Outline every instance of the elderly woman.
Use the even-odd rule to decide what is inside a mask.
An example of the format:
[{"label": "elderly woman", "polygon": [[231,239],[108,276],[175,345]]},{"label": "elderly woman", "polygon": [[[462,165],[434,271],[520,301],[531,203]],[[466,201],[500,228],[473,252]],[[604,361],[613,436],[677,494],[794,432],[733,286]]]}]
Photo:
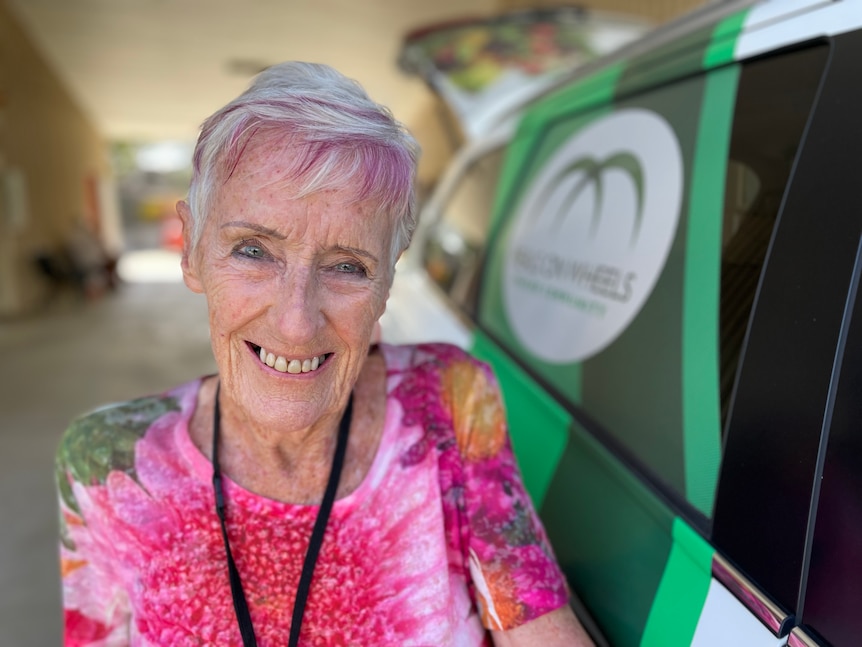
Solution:
[{"label": "elderly woman", "polygon": [[431,344],[405,348],[372,343],[376,324],[384,310],[397,258],[408,242],[415,223],[413,183],[416,143],[385,109],[371,101],[358,85],[325,66],[293,63],[270,67],[245,93],[206,120],[197,145],[188,202],[177,204],[184,227],[183,272],[187,286],[207,297],[213,349],[219,372],[161,394],[103,408],[73,423],[60,446],[57,471],[62,510],[62,559],[66,645],[590,645],[567,603],[567,587],[520,479],[507,436],[500,395],[490,370],[454,347]]}]

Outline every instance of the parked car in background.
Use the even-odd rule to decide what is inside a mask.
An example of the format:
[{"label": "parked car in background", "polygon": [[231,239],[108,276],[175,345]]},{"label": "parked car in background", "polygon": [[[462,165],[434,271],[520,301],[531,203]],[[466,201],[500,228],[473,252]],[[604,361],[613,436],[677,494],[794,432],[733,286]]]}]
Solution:
[{"label": "parked car in background", "polygon": [[862,635],[862,410],[862,190],[862,1],[777,0],[715,3],[584,69],[562,87],[527,107],[516,127],[470,141],[428,202],[415,243],[400,263],[383,327],[384,341],[449,340],[493,364],[504,391],[513,442],[524,477],[573,590],[576,609],[599,642],[624,647],[857,645]]}]

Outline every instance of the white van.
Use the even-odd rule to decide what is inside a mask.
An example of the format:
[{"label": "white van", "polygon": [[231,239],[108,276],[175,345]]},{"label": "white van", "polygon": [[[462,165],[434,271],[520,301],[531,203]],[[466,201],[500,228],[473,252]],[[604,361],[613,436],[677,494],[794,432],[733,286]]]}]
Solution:
[{"label": "white van", "polygon": [[862,295],[857,296],[862,257],[862,0],[774,0],[716,3],[599,62],[527,109],[515,130],[472,142],[460,155],[426,207],[422,228],[399,268],[383,327],[384,341],[443,339],[459,344],[493,365],[502,385],[521,470],[575,595],[576,609],[599,643],[623,646],[862,645]]}]

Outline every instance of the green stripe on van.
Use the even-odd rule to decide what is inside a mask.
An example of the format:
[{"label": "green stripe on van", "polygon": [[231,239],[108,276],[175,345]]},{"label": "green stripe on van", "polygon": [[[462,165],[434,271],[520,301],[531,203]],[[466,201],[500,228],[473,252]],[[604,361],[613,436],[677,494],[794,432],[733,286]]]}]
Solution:
[{"label": "green stripe on van", "polygon": [[[545,139],[540,135],[547,127],[548,115],[573,114],[595,105],[607,106],[611,103],[617,81],[623,69],[620,63],[600,70],[571,86],[555,93],[544,99],[531,108],[519,126],[516,135],[509,145],[498,185],[501,189],[496,192],[494,207],[492,211],[491,233],[492,239],[501,219],[513,210],[518,196],[523,194],[523,187],[528,186],[534,172],[542,167],[543,163],[561,141],[553,141],[551,146],[544,145],[540,151],[534,151],[537,144]],[[525,160],[531,157],[530,171],[524,175]]]},{"label": "green stripe on van", "polygon": [[540,514],[560,564],[571,585],[596,620],[609,642],[616,647],[638,647],[671,551],[674,516],[650,489],[583,427],[574,421],[570,431],[571,437],[549,489]]},{"label": "green stripe on van", "polygon": [[506,407],[510,434],[525,486],[537,509],[541,507],[549,485],[568,442],[570,417],[551,396],[524,373],[519,367],[479,330],[475,330],[471,353],[492,366],[500,384]]},{"label": "green stripe on van", "polygon": [[546,127],[545,120],[549,114],[570,114],[583,111],[597,105],[605,105],[612,101],[619,78],[623,71],[624,63],[615,63],[594,72],[573,84],[557,91],[542,100],[531,108],[524,121],[525,127],[530,127],[532,121],[539,121],[540,128]]},{"label": "green stripe on van", "polygon": [[744,9],[720,21],[714,30],[712,40],[705,53],[703,61],[703,69],[708,69],[728,63],[733,60],[736,43],[750,9]]},{"label": "green stripe on van", "polygon": [[673,544],[640,645],[644,647],[683,647],[691,644],[710,586],[713,550],[710,545],[681,520],[676,518],[673,525]]},{"label": "green stripe on van", "polygon": [[740,68],[734,65],[707,74],[697,140],[691,188],[683,294],[683,446],[686,499],[707,517],[711,517],[721,455],[720,436],[719,368],[718,330],[722,224],[725,180],[732,118]]},{"label": "green stripe on van", "polygon": [[[623,68],[617,65],[598,72],[539,103],[530,109],[508,149],[498,185],[488,244],[489,258],[485,268],[482,293],[477,317],[480,323],[512,353],[526,362],[544,379],[561,387],[564,396],[573,403],[580,402],[581,364],[552,365],[539,362],[523,347],[509,324],[502,291],[509,227],[514,219],[510,216],[518,207],[535,174],[568,138],[587,123],[613,111],[612,99],[615,85]],[[583,110],[592,106],[599,106],[593,110]]]},{"label": "green stripe on van", "polygon": [[712,39],[713,26],[707,26],[629,61],[616,89],[616,98],[623,98],[639,91],[655,88],[667,82],[680,79],[701,71],[704,55]]},{"label": "green stripe on van", "polygon": [[733,60],[736,43],[750,9],[743,9],[725,18],[713,25],[709,25],[688,34],[629,62],[617,88],[616,97],[622,97],[639,90],[655,87],[665,82],[728,63]]}]

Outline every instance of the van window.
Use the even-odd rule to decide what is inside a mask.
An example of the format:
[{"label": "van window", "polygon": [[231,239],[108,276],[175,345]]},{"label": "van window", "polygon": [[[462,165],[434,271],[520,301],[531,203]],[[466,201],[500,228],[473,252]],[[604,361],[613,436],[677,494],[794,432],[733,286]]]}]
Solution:
[{"label": "van window", "polygon": [[[825,48],[817,47],[721,68],[614,101],[614,105],[591,113],[549,114],[543,132],[534,114],[527,136],[542,138],[537,144],[518,146],[529,155],[511,178],[529,178],[525,186],[511,190],[496,227],[480,298],[479,324],[535,377],[567,404],[576,417],[668,496],[689,506],[693,521],[711,516],[721,450],[721,429],[731,403],[734,382],[753,303],[781,201],[825,61]],[[679,185],[672,176],[667,131],[678,144],[681,169]],[[650,213],[649,196],[679,194],[674,212],[666,205]],[[624,310],[650,278],[650,261],[657,258],[655,278],[638,307]],[[665,238],[647,229],[671,218],[675,221]],[[593,336],[598,340],[579,355],[570,349],[582,347]],[[558,99],[548,111],[563,111]],[[620,325],[619,333],[607,335],[612,325]]]},{"label": "van window", "polygon": [[726,182],[722,247],[720,322],[720,369],[722,430],[727,417],[742,346],[766,253],[797,150],[825,62],[826,47],[814,47],[746,64],[741,75],[730,148]]},{"label": "van window", "polygon": [[424,252],[425,269],[438,286],[466,313],[472,315],[475,311],[478,282],[478,272],[484,254],[495,193],[500,172],[504,148],[500,147],[482,157],[469,167],[444,206],[439,220],[431,226]]},{"label": "van window", "polygon": [[801,621],[834,645],[856,644],[862,628],[862,615],[859,611],[862,600],[862,554],[859,550],[859,538],[862,532],[862,435],[859,430],[862,419],[862,399],[858,396],[862,388],[862,295],[858,291],[861,255],[857,254],[855,284],[856,295],[843,355],[823,468],[815,523],[807,588]]},{"label": "van window", "polygon": [[[846,93],[855,92],[856,52],[842,56],[835,39],[794,51],[784,51],[747,65],[736,114],[752,113],[734,134],[731,153],[758,174],[762,187],[751,208],[751,240],[764,238],[755,220],[763,213],[778,213],[759,279],[749,281],[755,290],[727,411],[720,482],[711,532],[711,542],[782,609],[800,615],[800,586],[804,587],[805,569],[804,555],[812,527],[809,510],[820,479],[817,470],[827,397],[835,380],[834,359],[858,238],[858,220],[848,216],[859,212],[856,160],[858,147],[853,140],[858,119],[851,107],[860,103]],[[803,131],[801,143],[786,151],[787,137],[795,128]]]},{"label": "van window", "polygon": [[744,337],[756,287],[775,217],[775,212],[755,220],[752,215],[755,203],[761,192],[761,183],[755,171],[743,162],[731,158],[728,162],[722,233],[722,259],[720,317],[720,364],[719,368],[722,430],[726,420],[742,342]]}]

